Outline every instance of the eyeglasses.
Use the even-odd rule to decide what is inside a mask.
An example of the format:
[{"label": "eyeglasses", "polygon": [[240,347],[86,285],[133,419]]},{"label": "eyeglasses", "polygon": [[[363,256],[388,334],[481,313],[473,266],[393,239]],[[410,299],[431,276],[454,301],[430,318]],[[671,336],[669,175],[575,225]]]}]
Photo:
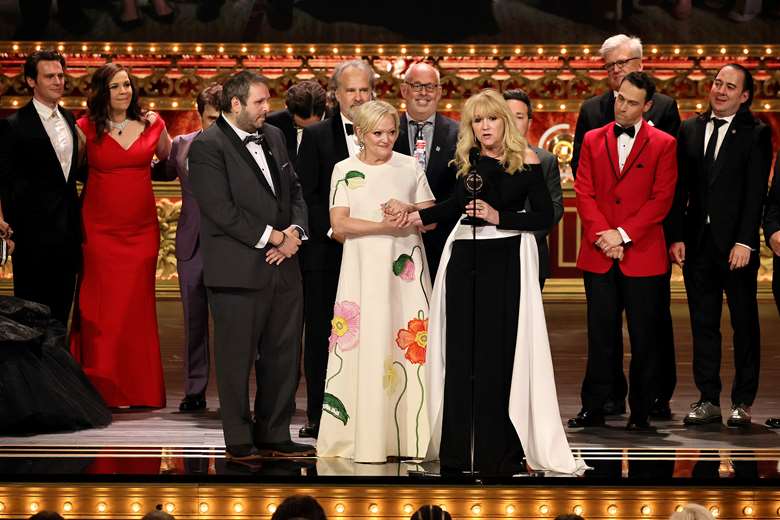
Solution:
[{"label": "eyeglasses", "polygon": [[623,60],[619,60],[612,62],[607,63],[602,67],[608,71],[615,67],[622,70],[630,61],[640,59],[639,57],[633,57]]},{"label": "eyeglasses", "polygon": [[442,85],[439,84],[431,83],[427,83],[423,84],[418,82],[413,83],[405,82],[408,85],[416,92],[421,92],[424,90],[427,92],[433,92]]}]

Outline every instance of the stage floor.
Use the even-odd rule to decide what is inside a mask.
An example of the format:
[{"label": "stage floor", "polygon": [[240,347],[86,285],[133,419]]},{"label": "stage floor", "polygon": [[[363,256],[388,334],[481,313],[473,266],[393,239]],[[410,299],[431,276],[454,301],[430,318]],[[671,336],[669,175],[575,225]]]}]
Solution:
[{"label": "stage floor", "polygon": [[[15,478],[88,479],[100,475],[138,477],[202,478],[212,475],[258,478],[345,477],[404,479],[420,469],[437,472],[436,464],[422,466],[409,462],[381,464],[357,464],[341,459],[268,460],[252,468],[225,463],[215,384],[209,384],[207,413],[181,414],[177,407],[182,395],[182,331],[180,302],[162,301],[158,303],[162,351],[169,407],[151,411],[130,411],[115,413],[113,423],[106,428],[79,432],[17,437],[0,437],[0,477],[6,480]],[[691,342],[686,305],[672,304],[677,350],[678,384],[672,404],[673,421],[655,421],[656,433],[636,433],[624,431],[626,416],[609,419],[607,427],[567,431],[570,446],[595,469],[586,473],[585,479],[608,479],[627,483],[693,478],[762,481],[780,479],[780,432],[762,426],[767,417],[780,414],[780,391],[775,383],[780,376],[780,324],[774,304],[760,304],[762,332],[761,388],[753,409],[754,423],[750,428],[734,429],[718,424],[692,428],[681,425],[683,416],[698,397],[691,376]],[[585,304],[576,303],[552,303],[546,305],[562,421],[576,414],[579,408],[579,387],[584,370],[586,347]],[[723,348],[723,405],[727,408],[732,372],[731,348]],[[305,390],[302,382],[297,395],[297,409],[291,431],[294,440],[305,418]],[[724,310],[724,330],[728,330],[728,312]]]}]

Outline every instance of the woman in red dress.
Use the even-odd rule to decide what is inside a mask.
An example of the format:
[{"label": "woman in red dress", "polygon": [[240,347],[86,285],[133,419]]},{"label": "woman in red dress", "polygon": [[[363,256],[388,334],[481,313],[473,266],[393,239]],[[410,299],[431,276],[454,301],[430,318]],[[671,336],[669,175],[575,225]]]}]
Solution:
[{"label": "woman in red dress", "polygon": [[71,338],[71,351],[110,408],[165,407],[165,394],[155,304],[155,274],[159,245],[159,229],[151,179],[151,162],[154,155],[161,159],[167,158],[172,143],[162,119],[152,112],[142,113],[135,85],[127,70],[120,65],[109,63],[95,71],[92,77],[87,115],[76,122],[85,135],[89,172],[82,196],[83,244],[83,265],[79,282],[77,311],[74,317]]}]

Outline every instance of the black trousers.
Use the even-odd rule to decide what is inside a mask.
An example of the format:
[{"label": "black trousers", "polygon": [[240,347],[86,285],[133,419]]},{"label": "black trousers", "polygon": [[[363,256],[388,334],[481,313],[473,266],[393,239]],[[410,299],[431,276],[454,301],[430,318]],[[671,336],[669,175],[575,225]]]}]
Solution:
[{"label": "black trousers", "polygon": [[307,421],[312,424],[318,425],[321,418],[328,358],[328,340],[331,329],[331,323],[338,285],[339,272],[335,270],[324,270],[320,271],[303,271],[304,287],[304,337],[303,360],[307,394]]},{"label": "black trousers", "polygon": [[584,280],[587,303],[588,337],[588,355],[586,372],[581,391],[582,404],[585,410],[601,410],[614,384],[612,361],[619,346],[615,333],[621,302],[625,308],[632,354],[629,372],[629,402],[632,420],[642,421],[647,419],[649,408],[655,396],[652,383],[656,373],[659,330],[662,315],[661,308],[665,301],[663,294],[665,275],[642,277],[631,277],[623,275],[616,261],[611,269],[603,274],[584,272]]},{"label": "black trousers", "polygon": [[[662,304],[660,310],[662,314],[658,332],[658,356],[654,386],[655,392],[655,399],[661,402],[666,402],[670,401],[675,389],[677,380],[676,373],[676,360],[672,318],[671,313],[671,269],[664,278],[664,296],[665,300]],[[623,306],[621,301],[616,323],[616,333],[617,351],[612,361],[613,371],[613,386],[609,399],[617,403],[624,401],[628,392],[628,383],[624,374],[623,361],[623,340],[622,321]]]},{"label": "black trousers", "polygon": [[[521,470],[523,451],[518,435],[510,420],[508,409],[516,341],[520,286],[519,237],[476,241],[476,294],[472,284],[474,244],[467,240],[455,240],[446,274],[446,364],[440,456],[442,471],[471,469],[471,409],[473,400],[475,413],[474,422],[475,467],[482,475],[513,474]],[[472,355],[472,335],[476,326],[476,349]],[[472,395],[470,376],[474,374],[474,391]],[[476,322],[473,313],[476,305]]]},{"label": "black trousers", "polygon": [[53,251],[43,251],[39,249],[28,249],[23,246],[16,249],[13,256],[13,272],[14,294],[17,297],[44,304],[50,307],[52,316],[66,326],[73,302],[78,270],[78,261],[74,258],[64,254],[53,261],[52,257]]},{"label": "black trousers", "polygon": [[[226,446],[247,444],[286,442],[290,440],[290,423],[295,410],[295,394],[298,382],[303,301],[300,279],[293,282],[286,281],[276,273],[270,284],[261,290],[208,287],[208,297],[214,324],[214,349],[221,418]],[[255,397],[255,423],[251,419],[248,396],[250,371],[254,363],[256,372],[257,390]]]},{"label": "black trousers", "polygon": [[759,266],[758,252],[754,252],[747,267],[735,270],[729,270],[728,252],[721,252],[715,244],[708,225],[699,248],[686,250],[687,261],[684,265],[684,276],[690,314],[693,339],[693,368],[694,380],[703,400],[719,404],[722,386],[720,376],[722,340],[720,328],[724,291],[727,298],[733,332],[733,343],[735,374],[731,391],[732,404],[752,405],[758,389],[760,365],[760,331],[757,300],[757,274]]}]

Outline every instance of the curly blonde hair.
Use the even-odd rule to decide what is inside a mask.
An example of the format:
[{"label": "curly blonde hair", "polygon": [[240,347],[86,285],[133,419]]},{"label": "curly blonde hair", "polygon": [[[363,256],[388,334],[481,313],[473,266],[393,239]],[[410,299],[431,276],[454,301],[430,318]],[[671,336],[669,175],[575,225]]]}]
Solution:
[{"label": "curly blonde hair", "polygon": [[527,142],[515,127],[512,115],[502,95],[492,89],[485,89],[467,100],[462,110],[455,156],[452,162],[457,166],[457,176],[466,176],[470,170],[469,157],[470,150],[476,146],[481,148],[481,145],[474,135],[472,124],[476,117],[498,117],[504,122],[503,139],[503,150],[499,159],[509,174],[513,174],[524,167]]}]

